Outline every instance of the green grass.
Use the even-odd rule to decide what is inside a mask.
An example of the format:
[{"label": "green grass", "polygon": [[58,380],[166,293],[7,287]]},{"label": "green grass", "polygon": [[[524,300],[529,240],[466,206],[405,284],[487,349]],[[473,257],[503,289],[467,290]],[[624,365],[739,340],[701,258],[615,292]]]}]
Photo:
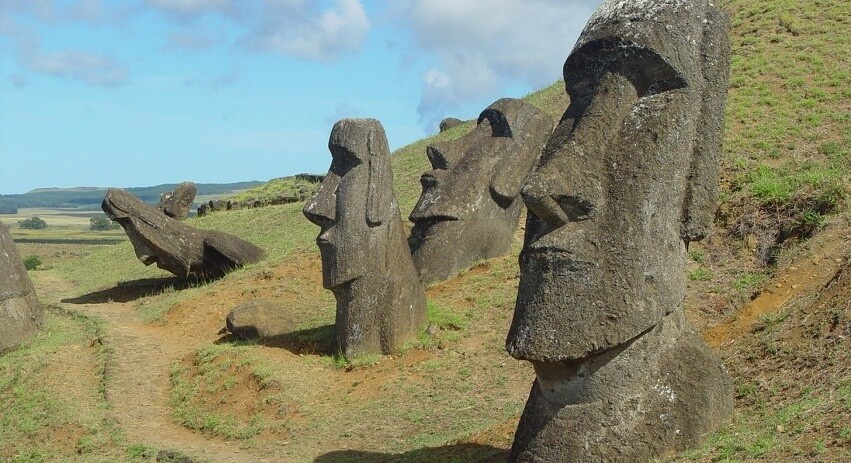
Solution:
[{"label": "green grass", "polygon": [[[270,354],[265,346],[226,344],[202,349],[186,364],[177,365],[172,373],[175,416],[189,427],[263,447],[257,436],[266,432],[292,433],[278,451],[281,461],[309,461],[326,450],[317,440],[365,450],[326,461],[427,461],[435,455],[464,462],[463,449],[451,444],[520,414],[534,373],[527,364],[509,359],[503,349],[516,295],[518,241],[508,257],[493,259],[459,276],[447,287],[430,289],[429,322],[441,328],[437,336],[423,336],[400,358],[366,358],[350,371],[325,350],[304,348]],[[850,3],[845,1],[731,0],[724,3],[733,23],[732,85],[728,96],[720,211],[716,234],[724,244],[721,253],[693,250],[688,254],[697,267],[689,276],[696,286],[738,304],[760,288],[772,270],[750,265],[758,250],[750,238],[762,229],[752,227],[739,236],[730,232],[743,216],[777,217],[815,230],[847,211],[851,138]],[[777,461],[794,454],[792,461],[811,461],[851,445],[851,427],[841,420],[851,415],[851,377],[840,375],[826,379],[803,376],[797,372],[817,370],[827,354],[833,363],[843,358],[833,350],[800,353],[777,337],[789,319],[764,319],[759,341],[727,356],[738,393],[736,418],[700,448],[676,461]],[[303,218],[299,203],[253,210],[227,211],[188,221],[191,225],[232,233],[265,248],[270,257],[265,261],[234,272],[219,281],[174,288],[160,288],[137,302],[141,318],[152,321],[186,300],[206,301],[222,288],[235,289],[230,299],[250,297],[261,287],[281,299],[282,310],[291,312],[300,332],[293,337],[297,345],[328,344],[335,304],[331,294],[296,276],[264,278],[281,266],[301,265],[319,258],[313,240],[319,230]],[[0,359],[0,399],[23,423],[16,427],[0,426],[0,449],[15,448],[32,461],[84,460],[99,452],[136,458],[149,453],[145,448],[124,445],[104,423],[96,405],[93,418],[68,414],[63,397],[39,385],[37,373],[68,343],[44,336],[32,346]],[[55,272],[74,283],[83,294],[169,274],[139,264],[128,242],[55,264]],[[430,169],[424,148],[431,142],[458,138],[473,127],[473,121],[402,148],[393,155],[394,184],[404,218],[420,195],[419,175]],[[65,456],[64,450],[39,438],[42,429],[80,421],[88,431],[79,446],[90,453]],[[260,391],[252,399],[259,411],[269,404],[278,414],[232,414],[226,405],[212,401],[255,382]],[[567,104],[562,81],[526,97],[557,119]],[[770,376],[760,367],[785,363],[793,366]],[[69,336],[78,322],[66,320],[62,336]],[[806,360],[814,363],[809,370],[794,367]],[[23,399],[8,392],[17,390],[27,393]],[[280,185],[270,184],[266,190],[271,195]]]},{"label": "green grass", "polygon": [[273,179],[263,185],[243,191],[232,199],[243,203],[267,202],[283,198],[290,198],[297,201],[300,198],[308,198],[318,190],[319,182],[313,182],[307,179],[293,176]]},{"label": "green grass", "polygon": [[[47,314],[47,325],[45,330],[23,346],[0,357],[0,461],[16,462],[84,462],[145,461],[138,458],[125,459],[124,450],[126,444],[121,432],[108,416],[102,381],[106,352],[102,346],[92,347],[92,340],[100,336],[102,324],[96,319],[50,309]],[[84,369],[92,369],[96,374],[83,383],[68,380],[82,372],[68,369],[78,366]],[[69,366],[69,348],[77,363]]]},{"label": "green grass", "polygon": [[171,397],[174,418],[184,426],[211,435],[243,440],[251,438],[272,427],[258,411],[246,417],[229,413],[221,397],[234,389],[241,382],[256,382],[260,388],[269,387],[272,381],[269,369],[260,358],[250,355],[246,347],[224,345],[205,348],[198,351],[190,367],[179,364],[173,365],[170,375],[172,384]]}]

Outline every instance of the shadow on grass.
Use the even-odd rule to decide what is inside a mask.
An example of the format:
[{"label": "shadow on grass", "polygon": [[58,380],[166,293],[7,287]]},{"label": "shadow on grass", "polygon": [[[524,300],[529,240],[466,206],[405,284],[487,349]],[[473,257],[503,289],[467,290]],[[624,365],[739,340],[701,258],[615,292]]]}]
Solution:
[{"label": "shadow on grass", "polygon": [[313,463],[504,463],[508,456],[508,451],[490,446],[484,445],[464,443],[439,447],[419,449],[401,454],[387,454],[348,450],[331,452],[316,458]]},{"label": "shadow on grass", "polygon": [[215,280],[215,278],[196,278],[182,279],[175,277],[168,277],[164,278],[149,278],[119,283],[114,287],[71,298],[60,300],[64,303],[77,304],[100,304],[112,302],[126,303],[134,301],[144,297],[158,294],[166,290],[181,290],[202,285]]},{"label": "shadow on grass", "polygon": [[334,325],[326,325],[317,327],[305,329],[266,338],[242,339],[237,337],[232,334],[228,334],[218,339],[215,343],[218,344],[248,342],[253,344],[257,344],[269,347],[285,349],[295,354],[314,355],[323,355],[330,356],[335,353],[334,332]]}]

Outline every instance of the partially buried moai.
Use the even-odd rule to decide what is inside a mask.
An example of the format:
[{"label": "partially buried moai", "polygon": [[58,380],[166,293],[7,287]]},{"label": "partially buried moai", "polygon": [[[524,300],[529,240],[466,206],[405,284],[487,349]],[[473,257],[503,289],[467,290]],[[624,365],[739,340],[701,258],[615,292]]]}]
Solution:
[{"label": "partially buried moai", "polygon": [[506,344],[509,354],[532,363],[537,374],[511,449],[509,462],[641,462],[693,446],[724,422],[732,413],[731,383],[718,358],[686,323],[683,310],[687,243],[703,238],[711,229],[717,193],[721,135],[729,66],[727,19],[709,0],[647,0],[639,2],[605,0],[590,20],[564,67],[565,85],[571,101],[522,194],[529,211],[520,261],[521,275],[515,313]]},{"label": "partially buried moai", "polygon": [[44,309],[37,299],[32,282],[29,277],[8,229],[0,221],[0,353],[16,347],[42,329],[44,325]]},{"label": "partially buried moai", "polygon": [[519,193],[528,176],[537,163],[544,145],[552,130],[554,120],[538,108],[521,100],[504,98],[497,101],[482,112],[473,131],[454,141],[436,143],[426,148],[433,170],[421,176],[422,193],[409,218],[414,222],[410,242],[414,263],[424,284],[445,280],[479,260],[501,256],[509,251],[523,206]]},{"label": "partially buried moai", "polygon": [[425,296],[411,259],[397,201],[393,192],[393,182],[388,144],[383,126],[375,119],[345,119],[336,123],[331,132],[329,146],[332,156],[331,166],[316,195],[305,203],[303,211],[308,220],[322,228],[316,241],[321,253],[323,272],[323,286],[333,292],[337,302],[335,333],[338,349],[347,357],[368,354],[391,353],[397,350],[407,341],[413,340],[426,321]]}]

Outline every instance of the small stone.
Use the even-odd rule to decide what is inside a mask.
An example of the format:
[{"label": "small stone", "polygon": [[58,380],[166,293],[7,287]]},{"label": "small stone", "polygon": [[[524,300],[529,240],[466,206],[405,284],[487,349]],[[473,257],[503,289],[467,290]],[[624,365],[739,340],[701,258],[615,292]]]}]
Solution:
[{"label": "small stone", "polygon": [[433,324],[429,324],[426,330],[426,333],[430,336],[434,336],[440,332],[440,328],[435,324],[431,323]]}]

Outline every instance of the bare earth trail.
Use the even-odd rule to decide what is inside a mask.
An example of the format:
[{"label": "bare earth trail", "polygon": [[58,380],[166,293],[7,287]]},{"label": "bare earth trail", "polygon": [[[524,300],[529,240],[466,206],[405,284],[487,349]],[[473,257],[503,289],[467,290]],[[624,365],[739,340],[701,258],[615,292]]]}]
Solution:
[{"label": "bare earth trail", "polygon": [[[176,451],[194,459],[211,463],[252,462],[278,462],[272,458],[254,454],[239,448],[240,443],[211,438],[191,431],[173,421],[169,404],[170,372],[171,366],[199,347],[199,339],[181,336],[164,328],[139,321],[133,302],[110,302],[94,304],[74,304],[62,302],[60,306],[67,310],[102,319],[105,325],[101,341],[108,350],[106,369],[105,394],[110,407],[110,413],[124,433],[128,443],[148,445],[162,451]],[[76,295],[67,283],[57,281],[51,283],[58,300]]]}]

